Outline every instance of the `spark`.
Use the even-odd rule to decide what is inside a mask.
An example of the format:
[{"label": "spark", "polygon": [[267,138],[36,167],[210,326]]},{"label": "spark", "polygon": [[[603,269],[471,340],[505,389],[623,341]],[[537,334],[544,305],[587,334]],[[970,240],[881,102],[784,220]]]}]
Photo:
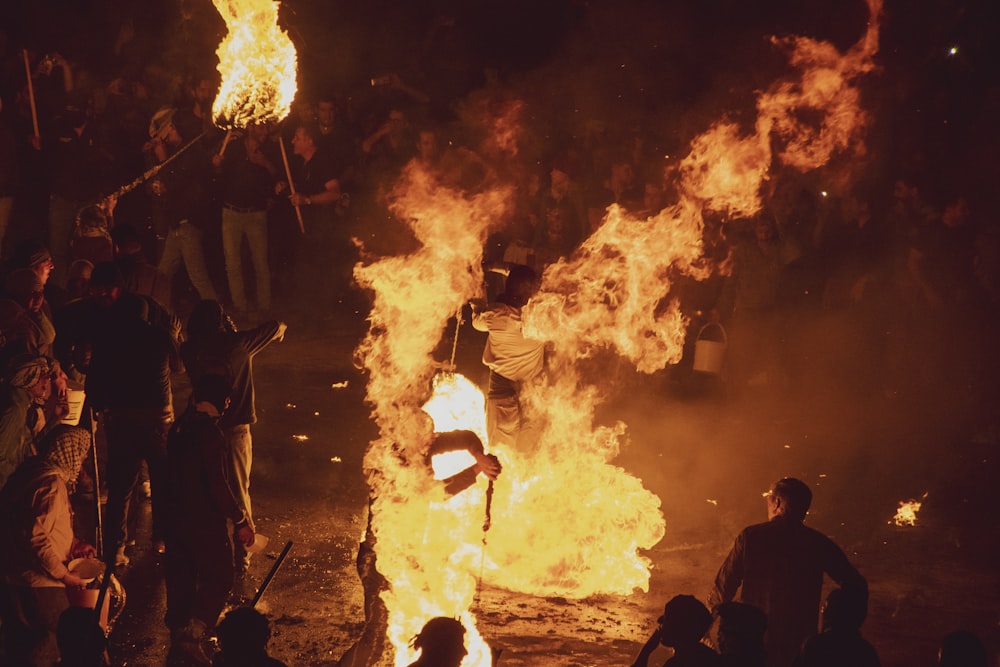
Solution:
[{"label": "spark", "polygon": [[298,441],[303,442],[308,440],[310,438],[306,435],[297,434],[292,436],[292,438]]}]

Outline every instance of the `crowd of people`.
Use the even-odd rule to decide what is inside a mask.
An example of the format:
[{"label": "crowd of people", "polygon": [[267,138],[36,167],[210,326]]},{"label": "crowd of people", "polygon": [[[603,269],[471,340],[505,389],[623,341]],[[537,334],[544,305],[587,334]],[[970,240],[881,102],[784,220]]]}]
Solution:
[{"label": "crowd of people", "polygon": [[[352,238],[387,253],[406,247],[388,207],[399,172],[411,162],[433,174],[445,186],[472,193],[505,181],[517,185],[508,224],[486,241],[484,260],[506,265],[533,287],[547,265],[569,255],[599,225],[609,204],[651,216],[675,201],[676,163],[665,159],[657,133],[595,117],[553,133],[552,143],[525,146],[515,159],[484,134],[486,122],[524,93],[488,68],[477,86],[444,100],[391,73],[362,90],[336,91],[307,87],[286,121],[224,130],[213,124],[212,105],[220,81],[211,67],[181,69],[131,63],[115,72],[52,52],[7,52],[0,87],[0,372],[0,536],[4,541],[1,654],[13,664],[50,665],[60,658],[60,627],[74,625],[65,590],[86,585],[67,564],[99,553],[114,567],[127,567],[135,528],[129,521],[129,503],[147,488],[152,500],[152,543],[165,559],[169,626],[174,647],[194,662],[208,663],[205,639],[216,631],[228,664],[266,664],[267,620],[250,610],[233,610],[217,625],[236,575],[247,566],[255,536],[250,489],[254,411],[252,358],[284,335],[286,319],[309,327],[335,316],[362,319],[366,303],[350,278],[359,251]],[[870,181],[868,202],[844,191],[827,200],[803,177],[787,175],[766,193],[765,210],[754,220],[708,221],[707,256],[718,271],[708,282],[678,286],[686,315],[695,323],[719,321],[730,330],[732,383],[747,387],[795,382],[796,361],[787,357],[794,316],[817,310],[850,310],[873,333],[886,318],[899,323],[899,330],[856,361],[868,376],[907,385],[907,359],[928,356],[945,335],[989,336],[1000,287],[1000,241],[962,192],[928,195],[906,178]],[[850,664],[878,664],[873,648],[859,634],[867,596],[866,583],[834,543],[803,525],[809,487],[783,479],[768,496],[769,522],[744,530],[719,573],[711,610],[690,595],[673,598],[635,664],[644,666],[660,643],[675,649],[669,665],[824,665],[831,654],[851,650]],[[513,439],[526,423],[517,406],[518,385],[539,371],[541,347],[518,340],[522,364],[500,364],[507,330],[516,328],[527,296],[511,288],[499,306],[477,314],[477,326],[491,333],[491,431]],[[435,618],[414,644],[425,652],[417,665],[459,664],[462,627]],[[92,647],[61,656],[64,664],[104,649],[91,630],[64,631]],[[825,602],[822,634],[816,634],[823,574],[841,585]],[[972,365],[956,370],[985,385],[994,365]],[[957,635],[942,646],[941,666],[957,665],[950,652],[966,646]],[[191,383],[185,409],[174,411],[177,381]],[[717,652],[703,643],[715,611],[719,626]],[[438,635],[447,638],[440,662],[432,662]],[[74,392],[85,392],[85,407],[71,410]],[[922,384],[942,369],[923,364]],[[533,127],[524,136],[545,135],[551,127]],[[779,568],[774,554],[797,556]],[[103,517],[94,513],[106,491]]]}]

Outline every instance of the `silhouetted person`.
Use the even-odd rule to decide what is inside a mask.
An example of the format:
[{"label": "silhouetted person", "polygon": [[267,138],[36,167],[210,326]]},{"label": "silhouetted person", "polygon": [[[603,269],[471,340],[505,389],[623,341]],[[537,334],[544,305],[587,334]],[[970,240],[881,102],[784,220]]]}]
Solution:
[{"label": "silhouetted person", "polygon": [[703,603],[689,595],[677,595],[666,603],[663,614],[658,620],[659,625],[647,641],[633,663],[631,667],[646,667],[654,650],[660,645],[673,648],[674,655],[664,663],[664,667],[715,667],[720,664],[719,655],[701,641],[711,626],[713,617]]},{"label": "silhouetted person", "polygon": [[985,647],[982,642],[974,633],[964,630],[960,630],[948,634],[943,639],[939,650],[938,659],[938,667],[987,667],[988,663]]},{"label": "silhouetted person", "polygon": [[106,656],[107,638],[99,622],[95,609],[77,606],[71,606],[60,615],[56,632],[56,638],[61,657],[58,667],[107,667],[108,663]]},{"label": "silhouetted person", "polygon": [[465,629],[459,621],[453,618],[443,617],[435,617],[426,622],[419,634],[413,640],[413,646],[421,651],[419,658],[408,667],[459,667],[467,652],[464,642],[465,636]]},{"label": "silhouetted person", "polygon": [[264,615],[249,607],[239,607],[228,612],[218,626],[216,632],[221,651],[213,657],[213,667],[285,667],[285,663],[267,655],[267,643],[270,637],[270,629],[268,620]]},{"label": "silhouetted person", "polygon": [[764,667],[766,663],[764,640],[767,624],[767,615],[754,605],[731,601],[720,604],[714,611],[718,619],[716,642],[723,667]]},{"label": "silhouetted person", "polygon": [[813,495],[806,484],[793,478],[778,480],[767,496],[768,522],[748,526],[740,533],[717,575],[710,601],[712,606],[735,599],[736,591],[741,588],[740,601],[758,606],[767,614],[768,627],[765,641],[768,667],[788,667],[806,638],[816,635],[824,574],[828,575],[865,608],[867,604],[867,582],[851,564],[841,549],[822,533],[802,525]]},{"label": "silhouetted person", "polygon": [[880,661],[874,647],[860,635],[860,629],[865,617],[865,610],[856,598],[847,595],[840,589],[833,589],[829,595],[823,609],[822,620],[823,629],[821,633],[807,640],[794,663],[795,667],[837,667],[843,665],[854,667],[880,667]]}]

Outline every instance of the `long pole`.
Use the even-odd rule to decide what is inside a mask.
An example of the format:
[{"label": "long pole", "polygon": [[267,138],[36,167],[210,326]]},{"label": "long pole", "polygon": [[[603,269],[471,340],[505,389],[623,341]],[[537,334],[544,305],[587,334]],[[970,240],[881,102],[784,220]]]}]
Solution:
[{"label": "long pole", "polygon": [[33,130],[36,140],[40,139],[40,135],[35,97],[28,53],[26,48],[22,51],[26,74],[29,96],[29,100],[33,126]]},{"label": "long pole", "polygon": [[201,133],[163,161],[153,166],[130,183],[118,189],[114,194],[115,197],[120,197],[137,187],[150,178],[154,176],[165,166],[187,150],[203,137],[205,132]]},{"label": "long pole", "polygon": [[[286,151],[282,136],[279,133],[279,144],[291,194],[295,195],[295,189],[291,173]],[[305,234],[304,224],[300,208],[297,204],[295,210],[300,230],[301,233]]]},{"label": "long pole", "polygon": [[94,410],[88,407],[88,414],[90,422],[90,428],[91,444],[94,462],[94,478],[95,494],[96,516],[96,547],[99,558],[103,558],[103,527],[101,502],[99,462],[97,448],[96,430],[97,428]]},{"label": "long pole", "polygon": [[293,545],[293,541],[288,541],[285,545],[282,551],[271,568],[255,595],[250,605],[251,608],[256,606],[268,586]]}]

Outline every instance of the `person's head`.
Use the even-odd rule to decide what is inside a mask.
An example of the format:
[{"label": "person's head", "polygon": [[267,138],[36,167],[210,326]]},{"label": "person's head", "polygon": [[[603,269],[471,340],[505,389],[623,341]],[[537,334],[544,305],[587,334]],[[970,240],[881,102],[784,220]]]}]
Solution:
[{"label": "person's head", "polygon": [[266,653],[266,648],[270,635],[269,622],[265,616],[251,607],[240,607],[230,610],[218,625],[216,631],[220,647],[227,664],[238,664],[241,657],[259,656]]},{"label": "person's head", "polygon": [[329,127],[333,125],[336,117],[337,107],[336,101],[331,96],[319,99],[316,105],[316,114],[317,120],[321,127]]},{"label": "person's head", "polygon": [[730,601],[717,606],[715,612],[719,620],[717,631],[717,646],[720,654],[753,655],[764,655],[764,637],[767,625],[767,616],[759,607],[745,603]]},{"label": "person's head", "polygon": [[107,645],[107,639],[104,631],[100,626],[98,617],[94,609],[80,606],[69,606],[59,617],[56,633],[57,644],[62,658],[62,664],[86,666],[105,665],[103,658]]},{"label": "person's head", "polygon": [[112,262],[100,262],[94,268],[91,274],[89,292],[97,304],[108,309],[119,300],[124,288],[124,278],[119,268]]},{"label": "person's head", "polygon": [[34,403],[44,403],[48,398],[51,392],[51,364],[48,358],[40,355],[30,354],[24,354],[13,357],[8,363],[5,378],[9,385],[25,390]]},{"label": "person's head", "polygon": [[180,144],[182,140],[181,136],[174,122],[174,118],[176,114],[176,109],[171,107],[164,107],[155,113],[150,122],[149,131],[149,135],[152,140],[175,145]]},{"label": "person's head", "polygon": [[216,93],[216,85],[213,79],[209,77],[201,75],[197,75],[192,78],[189,87],[189,92],[194,102],[200,106],[212,103]]},{"label": "person's head", "polygon": [[246,128],[246,136],[251,140],[259,144],[263,144],[267,139],[269,132],[268,124],[264,123],[253,122],[248,124]]},{"label": "person's head", "polygon": [[232,385],[228,378],[220,374],[210,373],[200,377],[195,381],[193,386],[191,400],[194,405],[205,404],[212,405],[220,416],[229,407],[232,393]]},{"label": "person's head", "polygon": [[91,446],[91,438],[90,433],[82,429],[67,429],[58,432],[53,443],[50,448],[44,455],[45,461],[50,464],[60,478],[73,490]]},{"label": "person's head", "polygon": [[292,137],[293,153],[309,160],[316,151],[316,142],[319,135],[319,132],[315,125],[303,123],[297,127]]},{"label": "person's head", "polygon": [[67,290],[69,297],[74,299],[82,297],[88,293],[90,280],[91,279],[94,267],[93,263],[85,259],[77,259],[72,262],[68,270],[67,281]]},{"label": "person's head", "polygon": [[794,478],[786,477],[776,482],[767,496],[768,519],[778,516],[784,516],[800,521],[804,519],[811,504],[812,493],[808,486],[800,480]]},{"label": "person's head", "polygon": [[987,667],[988,663],[985,647],[980,639],[973,633],[964,629],[947,634],[943,639],[938,654],[938,667]]},{"label": "person's head", "polygon": [[28,268],[36,273],[44,286],[55,266],[50,252],[45,246],[35,240],[26,240],[17,245],[11,255],[10,264],[12,269]]},{"label": "person's head", "polygon": [[666,603],[663,614],[658,620],[660,627],[660,640],[662,644],[669,647],[688,646],[699,642],[711,626],[712,622],[712,617],[706,606],[694,597],[689,595],[677,595]]},{"label": "person's head", "polygon": [[534,270],[527,266],[518,264],[513,264],[505,281],[504,292],[497,299],[515,308],[523,307],[534,294],[538,286],[538,278]]},{"label": "person's head", "polygon": [[465,645],[465,629],[461,622],[453,618],[443,617],[435,617],[426,622],[419,634],[413,638],[413,646],[421,651],[420,659],[422,663],[439,667],[458,667],[467,653]]},{"label": "person's head", "polygon": [[420,159],[426,162],[432,162],[437,159],[439,151],[438,141],[436,133],[433,130],[425,129],[419,132],[418,137],[417,146]]},{"label": "person's head", "polygon": [[863,623],[866,615],[866,606],[864,600],[846,593],[840,588],[835,588],[829,593],[822,610],[822,629],[827,630],[857,631]]},{"label": "person's head", "polygon": [[36,313],[40,311],[45,299],[43,282],[35,272],[28,268],[13,270],[4,281],[4,289],[10,297],[28,311]]}]

